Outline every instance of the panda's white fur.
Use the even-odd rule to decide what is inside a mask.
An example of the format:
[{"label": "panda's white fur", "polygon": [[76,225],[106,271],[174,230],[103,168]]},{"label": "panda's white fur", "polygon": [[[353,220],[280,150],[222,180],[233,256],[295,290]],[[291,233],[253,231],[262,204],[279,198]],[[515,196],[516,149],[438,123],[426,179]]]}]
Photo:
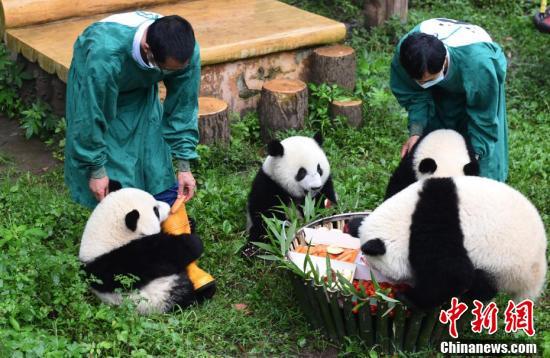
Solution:
[{"label": "panda's white fur", "polygon": [[417,187],[421,184],[415,183],[384,202],[365,218],[358,230],[358,235],[362,244],[372,239],[379,238],[383,240],[386,246],[386,251],[392,253],[391,255],[375,256],[368,259],[376,269],[383,275],[397,281],[412,283],[413,279],[411,272],[409,261],[409,240],[412,217],[418,198]]},{"label": "panda's white fur", "polygon": [[[414,152],[413,159],[413,169],[418,180],[430,177],[442,177],[459,176],[464,175],[464,166],[469,163],[471,160],[464,137],[454,130],[446,129],[440,129],[430,133],[419,143]],[[420,164],[425,158],[430,158],[434,160],[437,165],[435,172],[429,173],[424,173],[419,170]]]},{"label": "panda's white fur", "polygon": [[[151,195],[145,191],[133,188],[125,188],[108,194],[96,207],[88,220],[83,233],[79,255],[80,260],[85,263],[132,241],[140,237],[156,234],[161,231],[161,222],[167,218],[170,210],[168,204],[158,201]],[[127,228],[122,218],[132,210],[139,210],[140,216],[136,230],[132,231]],[[158,207],[159,217],[156,216],[153,207]]]},{"label": "panda's white fur", "polygon": [[[262,166],[265,173],[287,191],[291,195],[298,198],[303,197],[311,190],[314,194],[320,190],[330,175],[330,167],[329,162],[324,152],[318,143],[312,138],[301,136],[295,136],[284,139],[280,142],[284,149],[285,154],[282,156],[267,156]],[[296,174],[301,167],[307,171],[306,177],[299,181],[295,180]],[[317,168],[319,164],[323,173],[319,174]]]},{"label": "panda's white fur", "polygon": [[[517,299],[536,298],[542,290],[547,269],[546,256],[547,243],[544,225],[536,209],[521,193],[505,184],[487,178],[463,176],[447,179],[454,183],[458,200],[459,221],[463,236],[463,245],[475,269],[480,269],[489,273],[494,280],[498,290],[511,294]],[[359,227],[358,232],[362,245],[379,238],[384,243],[385,253],[380,255],[366,256],[372,267],[387,277],[400,281],[407,281],[414,285],[415,281],[410,262],[409,253],[412,219],[419,201],[419,193],[423,191],[427,182],[423,180],[413,184],[385,201],[365,219]],[[433,250],[437,251],[438,232],[433,232]],[[446,200],[448,197],[430,198],[430,200]],[[431,181],[438,179],[427,179]]]},{"label": "panda's white fur", "polygon": [[[171,302],[171,292],[173,288],[181,278],[179,275],[171,275],[159,278],[152,281],[140,289],[127,295],[127,298],[133,302],[136,306],[136,310],[142,314],[148,314],[165,312],[170,309],[173,302]],[[122,294],[115,292],[102,292],[92,289],[92,290],[104,303],[117,306],[122,304],[124,298]]]}]

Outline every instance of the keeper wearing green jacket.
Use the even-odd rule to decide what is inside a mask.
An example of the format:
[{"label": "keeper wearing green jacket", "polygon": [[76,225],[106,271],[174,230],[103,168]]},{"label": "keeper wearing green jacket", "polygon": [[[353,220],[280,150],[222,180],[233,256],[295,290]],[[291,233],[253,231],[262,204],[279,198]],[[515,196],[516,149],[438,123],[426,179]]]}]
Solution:
[{"label": "keeper wearing green jacket", "polygon": [[[197,118],[200,77],[200,53],[191,24],[177,15],[163,17],[157,14],[140,11],[114,15],[91,25],[79,36],[74,46],[74,53],[68,77],[66,110],[67,128],[65,159],[65,180],[75,201],[92,208],[108,194],[109,179],[117,180],[125,187],[137,187],[154,195],[158,194],[165,198],[167,193],[173,193],[173,197],[185,195],[187,200],[194,195],[195,181],[191,172],[189,161],[197,158],[196,147],[198,140]],[[168,93],[162,105],[158,95],[158,83],[163,80]],[[177,180],[173,166],[173,158],[177,163]]]},{"label": "keeper wearing green jacket", "polygon": [[413,147],[420,135],[438,129],[444,128],[457,130],[469,139],[479,160],[480,175],[505,182],[508,172],[508,153],[505,93],[506,59],[502,50],[481,27],[448,19],[439,18],[424,21],[409,32],[399,43],[392,62],[390,83],[392,91],[400,104],[408,111],[408,127],[410,136],[401,149],[402,157]]}]

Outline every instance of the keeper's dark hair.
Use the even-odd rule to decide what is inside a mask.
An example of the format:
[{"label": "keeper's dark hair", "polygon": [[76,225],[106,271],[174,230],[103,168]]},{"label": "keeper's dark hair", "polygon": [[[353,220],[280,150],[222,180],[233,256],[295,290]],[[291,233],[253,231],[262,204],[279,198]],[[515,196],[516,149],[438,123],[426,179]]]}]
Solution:
[{"label": "keeper's dark hair", "polygon": [[446,55],[446,50],[443,42],[434,36],[427,34],[418,32],[410,35],[403,41],[400,47],[400,63],[411,78],[417,80],[421,79],[426,71],[431,74],[435,74],[442,70]]},{"label": "keeper's dark hair", "polygon": [[193,54],[195,45],[195,38],[193,29],[190,23],[183,18],[177,15],[170,15],[155,20],[149,27],[147,31],[146,41],[150,48],[157,64],[163,64],[170,57],[182,63],[186,62]]}]

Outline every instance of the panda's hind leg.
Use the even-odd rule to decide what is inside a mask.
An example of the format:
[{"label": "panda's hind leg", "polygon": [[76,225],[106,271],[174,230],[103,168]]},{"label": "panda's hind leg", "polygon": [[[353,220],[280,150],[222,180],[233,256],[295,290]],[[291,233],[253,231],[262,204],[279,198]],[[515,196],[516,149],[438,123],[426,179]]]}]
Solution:
[{"label": "panda's hind leg", "polygon": [[481,269],[476,269],[474,272],[474,278],[472,284],[470,288],[464,295],[464,297],[473,300],[478,300],[483,302],[488,301],[495,297],[498,291],[495,282],[494,278],[486,271]]},{"label": "panda's hind leg", "polygon": [[184,309],[192,305],[197,302],[197,299],[192,283],[186,273],[182,273],[178,275],[178,279],[174,282],[174,286],[172,288],[170,292],[170,299],[173,304],[171,309],[174,310],[180,308]]}]

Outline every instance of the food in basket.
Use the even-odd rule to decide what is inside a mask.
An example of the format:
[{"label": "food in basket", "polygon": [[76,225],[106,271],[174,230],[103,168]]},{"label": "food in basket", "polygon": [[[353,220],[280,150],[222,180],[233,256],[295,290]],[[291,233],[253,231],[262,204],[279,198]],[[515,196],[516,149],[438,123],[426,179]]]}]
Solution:
[{"label": "food in basket", "polygon": [[[353,280],[353,285],[358,294],[365,293],[369,297],[376,297],[376,289],[373,281],[367,280]],[[379,284],[380,288],[385,295],[391,298],[395,298],[395,292],[401,292],[406,290],[410,287],[405,284],[393,284],[386,282],[380,282]],[[369,308],[371,315],[377,315],[377,305],[371,303]],[[391,310],[389,314],[391,318],[395,315],[395,311]],[[358,301],[354,301],[354,306],[358,305]],[[354,308],[353,313],[357,313],[359,311]]]},{"label": "food in basket", "polygon": [[[317,244],[317,245],[309,247],[309,255],[322,257],[326,257],[327,255],[332,259],[345,262],[354,263],[356,258],[359,253],[358,249],[352,249],[326,245],[322,244]],[[295,248],[296,252],[304,254],[308,253],[308,246],[304,245],[300,245]]]}]

